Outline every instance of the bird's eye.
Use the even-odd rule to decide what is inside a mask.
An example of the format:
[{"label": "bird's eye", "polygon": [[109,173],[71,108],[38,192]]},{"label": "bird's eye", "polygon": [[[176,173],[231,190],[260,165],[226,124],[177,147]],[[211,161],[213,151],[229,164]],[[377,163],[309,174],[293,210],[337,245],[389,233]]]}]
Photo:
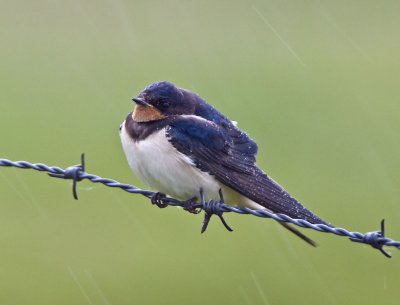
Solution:
[{"label": "bird's eye", "polygon": [[167,100],[161,100],[159,104],[159,107],[163,109],[166,109],[170,107],[170,102]]}]

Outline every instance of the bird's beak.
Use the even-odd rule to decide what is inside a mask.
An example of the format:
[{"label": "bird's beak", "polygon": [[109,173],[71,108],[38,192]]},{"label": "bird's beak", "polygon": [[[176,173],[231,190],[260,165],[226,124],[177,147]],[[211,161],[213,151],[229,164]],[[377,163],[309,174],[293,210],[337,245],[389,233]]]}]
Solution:
[{"label": "bird's beak", "polygon": [[144,106],[152,107],[154,107],[143,99],[144,98],[134,97],[136,98],[132,98],[132,102],[133,100],[136,104]]}]

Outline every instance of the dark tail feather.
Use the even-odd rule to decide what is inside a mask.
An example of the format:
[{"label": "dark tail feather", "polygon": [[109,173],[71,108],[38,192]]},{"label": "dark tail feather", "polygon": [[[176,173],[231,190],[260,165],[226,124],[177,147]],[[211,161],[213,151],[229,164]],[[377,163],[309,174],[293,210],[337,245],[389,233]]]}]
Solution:
[{"label": "dark tail feather", "polygon": [[317,247],[318,245],[316,242],[311,239],[295,228],[289,224],[287,223],[280,222],[280,223],[283,227],[287,229],[296,235],[309,244],[314,247]]}]

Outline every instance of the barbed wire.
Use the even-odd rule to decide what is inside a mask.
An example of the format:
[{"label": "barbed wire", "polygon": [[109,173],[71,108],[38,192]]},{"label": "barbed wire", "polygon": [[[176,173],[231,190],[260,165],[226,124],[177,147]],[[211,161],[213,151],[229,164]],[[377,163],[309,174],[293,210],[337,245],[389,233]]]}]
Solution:
[{"label": "barbed wire", "polygon": [[56,166],[51,166],[41,163],[32,163],[25,161],[13,161],[6,159],[0,159],[0,166],[7,167],[14,167],[22,169],[30,169],[47,172],[49,176],[56,178],[69,179],[73,181],[73,185],[72,190],[74,198],[78,199],[76,187],[78,182],[87,179],[94,183],[100,183],[109,187],[118,188],[130,193],[139,194],[151,199],[152,203],[162,208],[169,206],[179,206],[191,213],[197,214],[204,210],[205,214],[201,230],[202,234],[206,230],[212,215],[217,215],[227,230],[233,231],[224,219],[223,214],[228,212],[232,212],[240,214],[247,214],[264,218],[270,218],[279,222],[291,223],[303,228],[308,228],[321,232],[334,234],[340,236],[347,236],[350,240],[354,242],[367,244],[381,251],[386,257],[390,258],[392,256],[382,246],[391,246],[400,249],[400,242],[384,236],[385,232],[384,220],[381,221],[381,227],[379,231],[375,231],[364,233],[349,231],[343,228],[335,227],[324,224],[314,224],[302,219],[294,219],[282,213],[273,213],[266,210],[256,210],[243,207],[233,206],[229,205],[224,202],[222,191],[220,191],[220,200],[205,200],[202,190],[199,190],[200,196],[200,200],[198,203],[196,197],[186,201],[182,201],[148,190],[143,190],[133,185],[122,183],[112,179],[102,177],[85,172],[85,164],[84,153],[81,156],[81,163],[64,169]]}]

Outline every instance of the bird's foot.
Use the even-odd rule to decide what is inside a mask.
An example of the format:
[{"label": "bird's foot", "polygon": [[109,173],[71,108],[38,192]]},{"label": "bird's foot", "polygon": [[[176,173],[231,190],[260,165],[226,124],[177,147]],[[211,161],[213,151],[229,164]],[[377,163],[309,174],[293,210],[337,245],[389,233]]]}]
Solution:
[{"label": "bird's foot", "polygon": [[153,205],[157,205],[160,208],[165,208],[169,205],[165,203],[164,204],[163,199],[167,197],[164,193],[158,192],[151,197],[151,202]]},{"label": "bird's foot", "polygon": [[186,200],[183,205],[183,209],[193,214],[197,214],[201,212],[201,207],[197,206],[199,205],[197,201],[198,198],[195,196],[190,199]]}]

